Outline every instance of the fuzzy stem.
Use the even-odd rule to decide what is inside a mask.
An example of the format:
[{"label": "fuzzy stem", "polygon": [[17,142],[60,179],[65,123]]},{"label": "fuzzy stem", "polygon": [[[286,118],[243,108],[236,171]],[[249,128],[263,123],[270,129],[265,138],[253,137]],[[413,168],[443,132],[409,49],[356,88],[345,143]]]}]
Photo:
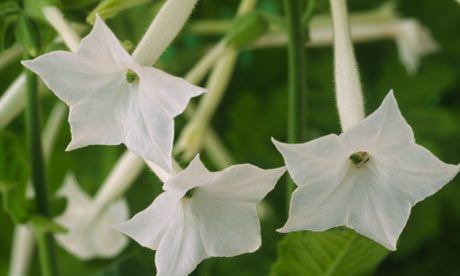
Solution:
[{"label": "fuzzy stem", "polygon": [[149,27],[133,53],[133,58],[142,65],[149,66],[153,65],[164,51],[177,35],[191,14],[194,7],[198,0],[167,0],[164,4]]},{"label": "fuzzy stem", "polygon": [[364,118],[364,106],[362,94],[361,85],[357,64],[353,49],[350,32],[346,2],[346,0],[330,0],[333,21],[334,37],[335,82],[337,105],[341,124],[343,132],[350,129]]},{"label": "fuzzy stem", "polygon": [[[37,212],[44,217],[50,218],[50,212],[48,202],[48,193],[45,179],[44,168],[44,162],[42,152],[42,148],[40,132],[39,113],[39,107],[37,83],[36,77],[32,72],[26,71],[27,103],[26,115],[27,129],[27,133],[29,148],[30,158],[31,177],[34,190],[37,208]],[[42,271],[42,275],[47,276],[52,276],[57,275],[57,264],[55,256],[55,246],[53,236],[49,233],[38,233],[37,238],[39,245],[40,266]]]},{"label": "fuzzy stem", "polygon": [[[303,141],[303,131],[305,127],[305,117],[304,113],[305,97],[305,73],[304,38],[302,29],[301,8],[300,0],[284,0],[284,4],[288,25],[288,79],[289,83],[288,92],[288,143],[298,143]],[[288,179],[287,196],[289,199],[294,187],[292,179]]]}]

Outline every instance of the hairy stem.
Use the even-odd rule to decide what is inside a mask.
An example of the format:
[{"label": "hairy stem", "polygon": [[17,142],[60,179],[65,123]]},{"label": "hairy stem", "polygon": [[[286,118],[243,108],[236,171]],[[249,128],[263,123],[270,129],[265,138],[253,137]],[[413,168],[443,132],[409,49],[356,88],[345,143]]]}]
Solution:
[{"label": "hairy stem", "polygon": [[154,19],[141,40],[133,53],[133,58],[142,65],[149,66],[153,65],[171,42],[177,35],[187,20],[198,0],[168,0],[163,5],[159,12]]},{"label": "hairy stem", "polygon": [[357,64],[353,49],[348,18],[346,0],[330,0],[333,21],[334,37],[334,50],[336,98],[337,104],[342,130],[345,131],[351,128],[364,118],[364,106],[362,94],[361,85]]}]

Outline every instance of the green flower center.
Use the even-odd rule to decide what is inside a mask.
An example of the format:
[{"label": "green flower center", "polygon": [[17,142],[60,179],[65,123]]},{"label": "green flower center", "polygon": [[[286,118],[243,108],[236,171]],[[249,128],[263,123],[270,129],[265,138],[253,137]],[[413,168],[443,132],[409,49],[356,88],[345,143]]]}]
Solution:
[{"label": "green flower center", "polygon": [[183,197],[184,198],[188,199],[192,198],[195,191],[195,189],[193,188],[189,190],[188,190]]},{"label": "green flower center", "polygon": [[133,71],[130,69],[129,69],[126,74],[126,80],[128,83],[132,83],[136,82],[139,78],[137,74]]},{"label": "green flower center", "polygon": [[354,153],[348,158],[356,165],[357,168],[361,168],[365,163],[369,161],[370,157],[370,156],[367,152],[361,151]]}]

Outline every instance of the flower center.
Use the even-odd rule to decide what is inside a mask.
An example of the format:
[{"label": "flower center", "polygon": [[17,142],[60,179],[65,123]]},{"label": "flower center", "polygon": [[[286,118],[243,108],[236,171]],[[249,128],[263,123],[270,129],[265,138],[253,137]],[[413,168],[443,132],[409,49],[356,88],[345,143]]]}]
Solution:
[{"label": "flower center", "polygon": [[370,156],[367,152],[361,151],[354,153],[348,158],[356,165],[357,168],[361,168],[365,163],[369,161],[370,157]]},{"label": "flower center", "polygon": [[129,69],[126,74],[126,80],[128,83],[132,83],[136,82],[139,78],[138,76],[133,70]]},{"label": "flower center", "polygon": [[195,191],[195,189],[193,188],[189,190],[188,190],[183,197],[183,198],[188,199],[192,198]]}]

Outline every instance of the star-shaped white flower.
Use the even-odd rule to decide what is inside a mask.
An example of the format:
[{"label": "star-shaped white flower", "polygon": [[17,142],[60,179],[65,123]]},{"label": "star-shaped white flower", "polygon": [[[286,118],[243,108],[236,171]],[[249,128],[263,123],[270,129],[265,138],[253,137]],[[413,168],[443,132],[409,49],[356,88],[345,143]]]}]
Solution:
[{"label": "star-shaped white flower", "polygon": [[260,227],[256,206],[275,185],[281,175],[285,172],[285,168],[265,170],[246,164],[232,166],[222,171],[216,172],[211,172],[206,169],[197,156],[186,169],[164,183],[164,192],[157,197],[150,206],[126,222],[114,227],[129,236],[143,246],[157,251],[155,258],[158,275],[176,276],[189,274],[204,258],[219,256],[229,257],[257,250],[261,246]]},{"label": "star-shaped white flower", "polygon": [[152,162],[165,171],[172,172],[172,152],[174,129],[174,117],[182,113],[191,98],[205,92],[202,88],[192,85],[180,78],[172,76],[160,70],[150,67],[142,66],[135,62],[102,20],[98,17],[92,31],[82,41],[79,49],[76,53],[57,51],[45,54],[31,61],[23,61],[23,65],[38,74],[52,91],[70,107],[69,121],[71,126],[72,140],[67,149],[71,150],[93,144],[112,145],[123,143],[132,151],[143,158]]},{"label": "star-shaped white flower", "polygon": [[114,202],[105,210],[98,212],[93,207],[93,201],[79,186],[75,178],[72,174],[68,174],[65,179],[63,185],[58,192],[58,195],[63,196],[67,199],[67,207],[64,213],[55,220],[67,229],[66,233],[56,235],[56,238],[60,245],[74,255],[84,260],[95,258],[110,258],[119,254],[128,243],[128,239],[111,227],[115,224],[124,221],[129,217],[129,212],[127,204],[125,200],[121,199]]},{"label": "star-shaped white flower", "polygon": [[287,232],[304,230],[323,231],[336,226],[346,226],[355,230],[359,233],[372,239],[392,250],[396,250],[396,242],[406,223],[413,205],[436,192],[452,179],[458,172],[460,167],[444,163],[438,159],[426,149],[416,144],[412,130],[402,116],[391,91],[381,105],[375,112],[350,129],[338,136],[334,134],[328,135],[303,144],[286,144],[274,141],[277,148],[283,156],[290,174],[298,187],[293,194],[291,204],[289,218],[280,232]]}]

